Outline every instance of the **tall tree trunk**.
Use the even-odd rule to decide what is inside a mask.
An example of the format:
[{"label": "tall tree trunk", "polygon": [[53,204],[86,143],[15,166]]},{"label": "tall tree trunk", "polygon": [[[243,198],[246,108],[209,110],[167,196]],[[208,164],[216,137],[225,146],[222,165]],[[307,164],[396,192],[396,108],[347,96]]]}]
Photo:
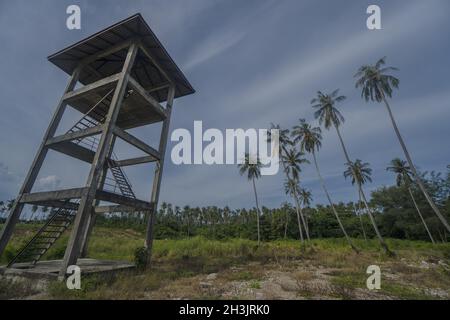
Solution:
[{"label": "tall tree trunk", "polygon": [[[303,244],[304,240],[301,224],[301,220],[304,222],[303,212],[302,212],[296,192],[295,191],[293,196],[295,201],[296,206],[296,210],[298,225],[300,236],[301,241]],[[282,160],[283,169],[284,169],[286,176],[289,182],[290,179],[286,166],[285,162]],[[307,237],[309,241],[309,234],[305,226],[304,226]]]},{"label": "tall tree trunk", "polygon": [[255,198],[257,211],[257,233],[258,245],[260,245],[260,212],[259,205],[256,188],[255,181],[255,180],[253,177],[252,180],[254,191]]},{"label": "tall tree trunk", "polygon": [[[303,224],[303,228],[305,229],[306,236],[306,240],[307,238],[309,242],[310,241],[308,228],[306,226],[306,221],[304,213],[303,215],[303,210],[299,200],[298,197],[297,192],[294,192],[295,204],[296,202],[297,208],[297,214],[301,213],[300,214],[300,219],[301,219]],[[300,220],[299,222],[299,227],[301,230],[300,225]]]},{"label": "tall tree trunk", "polygon": [[[362,216],[361,214],[359,215],[360,217],[360,221],[361,225],[364,235],[365,240],[367,241],[367,237],[365,231],[364,225],[362,220]],[[362,207],[361,202],[362,204],[361,195],[360,193],[359,196],[359,201],[358,206],[359,210],[360,214],[362,212]]]},{"label": "tall tree trunk", "polygon": [[318,177],[319,177],[320,183],[334,214],[337,220],[341,230],[350,246],[355,252],[359,253],[359,251],[353,244],[344,227],[338,214],[332,201],[321,174],[319,168],[315,152],[313,149],[312,153],[315,166]]},{"label": "tall tree trunk", "polygon": [[[356,183],[358,189],[358,193],[361,197],[365,206],[371,222],[377,236],[379,240],[380,244],[387,254],[392,255],[393,255],[393,253],[388,247],[380,233],[374,218],[371,210],[369,206],[364,192],[361,185],[362,184]],[[335,128],[346,159],[349,165],[352,163],[344,143],[339,129],[337,125],[333,123],[333,124]],[[356,176],[352,166],[351,168],[352,172],[352,173],[355,177]]]},{"label": "tall tree trunk", "polygon": [[414,205],[417,211],[424,226],[432,243],[435,244],[435,242],[429,229],[425,221],[417,204],[413,195],[412,191],[410,187],[408,187],[408,190]]},{"label": "tall tree trunk", "polygon": [[300,238],[302,244],[304,243],[304,239],[303,232],[301,226],[300,214],[299,213],[298,205],[296,205],[296,211],[298,226]]},{"label": "tall tree trunk", "polygon": [[284,239],[288,238],[287,237],[287,231],[289,219],[289,211],[286,211],[286,219],[285,224],[284,235]]},{"label": "tall tree trunk", "polygon": [[385,105],[389,114],[393,127],[404,153],[412,172],[417,183],[422,192],[435,213],[440,220],[448,231],[450,232],[450,226],[449,224],[436,205],[431,197],[428,193],[423,182],[418,173],[413,163],[409,153],[405,144],[399,130],[389,104],[383,93],[382,92],[382,97]]}]

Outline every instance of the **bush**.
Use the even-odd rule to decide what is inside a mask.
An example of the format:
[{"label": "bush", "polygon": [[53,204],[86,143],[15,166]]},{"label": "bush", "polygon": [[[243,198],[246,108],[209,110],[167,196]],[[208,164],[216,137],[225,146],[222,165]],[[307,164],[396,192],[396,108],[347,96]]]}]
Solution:
[{"label": "bush", "polygon": [[148,260],[148,252],[146,247],[137,247],[134,253],[134,261],[137,269],[138,269],[142,270],[146,268]]}]

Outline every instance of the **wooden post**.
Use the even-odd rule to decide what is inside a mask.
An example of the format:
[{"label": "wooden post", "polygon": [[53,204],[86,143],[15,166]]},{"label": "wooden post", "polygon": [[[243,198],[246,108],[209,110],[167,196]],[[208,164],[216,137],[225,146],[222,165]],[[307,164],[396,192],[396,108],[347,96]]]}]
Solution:
[{"label": "wooden post", "polygon": [[151,200],[152,208],[150,212],[148,213],[149,215],[147,222],[146,235],[145,246],[147,250],[147,265],[149,266],[151,262],[151,257],[154,234],[153,234],[157,211],[162,176],[167,142],[168,138],[171,114],[175,92],[175,88],[173,85],[169,88],[166,107],[166,114],[167,116],[163,123],[160,139],[159,150],[160,158],[158,162],[156,162],[156,167],[154,172],[154,176],[152,189]]},{"label": "wooden post", "polygon": [[[92,209],[88,219],[86,231],[81,246],[81,257],[86,257],[88,252],[89,241],[96,219],[97,214],[95,211],[95,207],[99,205],[100,201],[98,200],[94,200]],[[108,166],[105,164],[99,181],[97,189],[102,190],[106,179],[108,170]],[[114,135],[111,141],[110,151],[107,157],[109,160],[112,154],[116,138]]]},{"label": "wooden post", "polygon": [[83,238],[86,233],[87,221],[92,209],[100,177],[105,165],[105,159],[110,152],[111,144],[113,137],[113,131],[126,90],[130,72],[132,68],[138,49],[138,45],[136,41],[131,44],[128,50],[127,56],[121,72],[121,75],[117,83],[105,122],[103,125],[103,131],[91,168],[86,185],[87,192],[81,198],[78,211],[76,215],[72,231],[66,250],[59,276],[60,281],[65,278],[67,267],[76,263],[80,254],[80,248]]},{"label": "wooden post", "polygon": [[57,106],[49,125],[44,135],[43,139],[21,188],[17,197],[11,209],[10,213],[0,236],[0,256],[1,256],[5,248],[13,233],[15,226],[19,219],[24,205],[20,200],[23,194],[30,192],[35,182],[46,156],[49,148],[46,146],[47,140],[53,137],[61,120],[67,105],[64,99],[64,95],[74,89],[79,78],[81,68],[77,67],[74,71]]}]

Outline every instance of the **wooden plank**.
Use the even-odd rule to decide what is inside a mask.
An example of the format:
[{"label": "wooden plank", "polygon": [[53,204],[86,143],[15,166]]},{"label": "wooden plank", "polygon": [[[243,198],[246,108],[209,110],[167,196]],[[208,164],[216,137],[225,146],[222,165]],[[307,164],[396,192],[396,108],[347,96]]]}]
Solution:
[{"label": "wooden plank", "polygon": [[129,207],[133,207],[136,209],[149,210],[152,208],[151,203],[141,200],[127,197],[114,193],[102,190],[98,190],[96,194],[96,199],[113,203],[126,206]]},{"label": "wooden plank", "polygon": [[164,118],[166,118],[166,113],[164,109],[152,96],[148,94],[144,88],[133,78],[130,75],[130,86],[140,95],[144,98],[156,113],[157,113]]},{"label": "wooden plank", "polygon": [[47,146],[63,142],[70,141],[87,137],[92,136],[98,134],[103,130],[103,125],[100,125],[82,130],[81,130],[74,132],[72,132],[61,135],[48,139],[46,144]]},{"label": "wooden plank", "polygon": [[145,156],[141,157],[133,158],[121,160],[112,160],[111,163],[112,167],[123,167],[146,163],[153,162],[157,161],[158,159],[152,156]]},{"label": "wooden plank", "polygon": [[113,131],[115,135],[132,145],[141,150],[145,152],[151,156],[157,159],[160,159],[160,153],[155,149],[148,145],[144,142],[130,134],[118,127],[115,127]]},{"label": "wooden plank", "polygon": [[86,192],[86,188],[73,188],[71,189],[66,189],[54,191],[39,192],[33,193],[27,193],[23,194],[19,201],[22,203],[32,203],[45,201],[60,200],[64,200],[81,198],[84,193]]},{"label": "wooden plank", "polygon": [[55,144],[50,145],[49,148],[72,157],[88,163],[92,163],[94,159],[95,155],[95,152],[88,149],[72,142],[66,141],[67,142],[62,142]]},{"label": "wooden plank", "polygon": [[71,91],[66,93],[63,98],[66,102],[70,102],[72,100],[76,99],[84,94],[106,86],[111,85],[118,81],[122,73],[118,73],[102,79],[101,79],[90,84],[84,86],[76,90]]}]

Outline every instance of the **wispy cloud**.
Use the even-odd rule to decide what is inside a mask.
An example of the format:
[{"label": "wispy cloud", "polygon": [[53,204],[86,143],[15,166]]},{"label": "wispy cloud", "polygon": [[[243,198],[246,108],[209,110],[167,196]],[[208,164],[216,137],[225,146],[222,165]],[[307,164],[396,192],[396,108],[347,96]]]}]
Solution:
[{"label": "wispy cloud", "polygon": [[183,70],[190,70],[203,63],[222,53],[236,45],[244,38],[247,32],[243,30],[226,30],[217,34],[215,33],[204,40],[190,53],[188,58],[183,65]]}]

